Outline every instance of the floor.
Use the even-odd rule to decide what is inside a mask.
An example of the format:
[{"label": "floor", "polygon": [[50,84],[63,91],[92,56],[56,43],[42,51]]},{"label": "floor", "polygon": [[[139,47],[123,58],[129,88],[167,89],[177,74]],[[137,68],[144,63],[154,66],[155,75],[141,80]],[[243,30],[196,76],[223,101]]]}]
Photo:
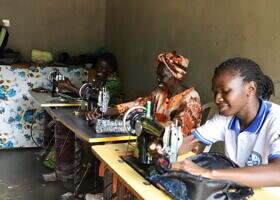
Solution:
[{"label": "floor", "polygon": [[44,182],[41,175],[51,171],[44,166],[43,166],[40,161],[36,159],[36,154],[40,151],[37,149],[25,149],[23,150],[0,150],[0,200],[53,200],[60,199],[61,195],[69,191],[71,187],[69,183],[55,182],[57,183],[48,183]]}]

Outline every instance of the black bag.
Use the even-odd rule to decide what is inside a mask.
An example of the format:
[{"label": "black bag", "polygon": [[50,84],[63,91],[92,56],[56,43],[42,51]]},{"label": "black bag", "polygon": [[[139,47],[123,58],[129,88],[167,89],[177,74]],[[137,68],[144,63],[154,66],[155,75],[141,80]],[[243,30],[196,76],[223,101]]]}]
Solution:
[{"label": "black bag", "polygon": [[0,53],[0,64],[5,65],[10,65],[16,63],[20,63],[22,57],[21,56],[20,52],[16,52],[11,49],[6,49],[1,52]]},{"label": "black bag", "polygon": [[[196,176],[188,173],[184,171],[169,171],[162,175],[163,177],[174,178],[178,179],[185,182],[188,192],[187,196],[192,200],[240,200],[244,199],[249,196],[253,195],[253,191],[252,188],[232,182],[232,181],[212,179],[205,178],[200,176]],[[221,153],[215,153],[211,152],[209,153],[204,153],[196,155],[189,158],[191,160],[195,163],[204,168],[211,169],[236,168],[240,167],[232,161]]]},{"label": "black bag", "polygon": [[1,53],[4,49],[6,47],[8,40],[9,34],[6,28],[2,26],[0,26],[0,55]]}]

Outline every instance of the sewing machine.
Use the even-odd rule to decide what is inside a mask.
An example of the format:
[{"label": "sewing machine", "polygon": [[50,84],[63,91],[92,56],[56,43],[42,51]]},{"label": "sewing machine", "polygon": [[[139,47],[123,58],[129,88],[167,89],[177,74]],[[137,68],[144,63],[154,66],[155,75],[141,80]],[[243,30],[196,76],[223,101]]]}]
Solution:
[{"label": "sewing machine", "polygon": [[58,69],[55,69],[49,73],[48,78],[52,85],[51,95],[54,97],[56,97],[51,100],[52,103],[67,103],[80,101],[79,96],[75,93],[67,91],[63,91],[63,90],[59,88],[57,83],[60,81],[65,81],[69,79],[63,75]]},{"label": "sewing machine", "polygon": [[86,102],[87,102],[87,110],[97,110],[102,113],[104,113],[107,111],[109,103],[110,98],[109,91],[107,91],[106,87],[102,85],[99,85],[97,82],[93,81],[95,82],[87,83],[83,84],[80,88],[79,92],[79,96]]},{"label": "sewing machine", "polygon": [[[175,162],[177,159],[178,150],[182,142],[182,138],[181,127],[174,123],[167,127],[163,127],[149,116],[150,114],[147,115],[147,108],[141,107],[133,107],[126,112],[123,119],[123,124],[127,133],[129,134],[138,136],[136,143],[136,148],[135,152],[133,156],[126,156],[122,157],[125,161],[133,167],[142,174],[149,167],[153,165],[160,160],[167,161],[167,164]],[[155,158],[149,151],[149,145],[156,140],[162,142],[163,148],[163,155]]]},{"label": "sewing machine", "polygon": [[63,81],[67,79],[62,75],[58,69],[54,69],[56,70],[51,71],[48,76],[48,80],[52,83],[52,97],[57,97],[59,96],[58,92],[59,94],[59,89],[56,83],[56,82],[61,81]]},{"label": "sewing machine", "polygon": [[86,103],[87,111],[94,110],[95,110],[101,113],[101,118],[99,119],[91,120],[89,121],[89,125],[94,127],[96,133],[100,133],[104,134],[108,133],[110,134],[114,133],[116,134],[120,133],[124,133],[124,129],[123,127],[122,120],[110,119],[110,116],[106,117],[102,115],[107,111],[109,103],[110,97],[110,95],[103,83],[102,83],[98,81],[95,81],[90,83],[86,83],[82,85],[79,91],[79,95]]}]

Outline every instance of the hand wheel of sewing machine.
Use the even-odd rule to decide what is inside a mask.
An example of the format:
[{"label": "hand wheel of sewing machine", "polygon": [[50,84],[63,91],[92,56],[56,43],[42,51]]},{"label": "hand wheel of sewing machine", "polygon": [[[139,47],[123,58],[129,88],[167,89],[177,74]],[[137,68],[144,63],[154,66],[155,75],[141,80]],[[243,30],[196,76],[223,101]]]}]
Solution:
[{"label": "hand wheel of sewing machine", "polygon": [[52,83],[54,83],[54,81],[61,81],[65,80],[65,77],[62,75],[58,69],[56,69],[52,71],[48,74],[48,80]]},{"label": "hand wheel of sewing machine", "polygon": [[92,83],[86,83],[82,85],[79,90],[79,95],[82,99],[83,100],[87,101],[89,98],[94,87],[94,84]]},{"label": "hand wheel of sewing machine", "polygon": [[90,110],[95,109],[97,107],[98,99],[94,95],[98,89],[96,89],[94,83],[86,83],[82,85],[79,90],[79,96],[80,96],[82,100],[87,102],[87,109]]},{"label": "hand wheel of sewing machine", "polygon": [[142,126],[138,126],[139,123],[136,122],[140,122],[140,119],[144,117],[146,113],[146,108],[141,106],[136,106],[131,108],[127,111],[126,112],[123,118],[123,123],[124,129],[127,134],[130,134],[139,136],[138,133],[141,133],[141,130],[137,130],[140,129],[141,127]]}]

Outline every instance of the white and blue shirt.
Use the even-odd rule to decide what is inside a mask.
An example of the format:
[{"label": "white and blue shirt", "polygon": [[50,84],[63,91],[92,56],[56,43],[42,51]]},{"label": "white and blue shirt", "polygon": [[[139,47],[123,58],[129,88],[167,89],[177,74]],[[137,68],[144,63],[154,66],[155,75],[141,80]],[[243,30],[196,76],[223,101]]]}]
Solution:
[{"label": "white and blue shirt", "polygon": [[240,119],[236,116],[224,116],[217,114],[210,120],[209,120],[202,126],[192,132],[195,138],[205,144],[210,145],[218,141],[225,141],[225,151],[226,155],[241,167],[248,166],[252,166],[269,163],[273,158],[280,157],[280,105],[265,101],[260,99],[260,108],[255,119],[251,123],[247,129],[240,131]]}]

